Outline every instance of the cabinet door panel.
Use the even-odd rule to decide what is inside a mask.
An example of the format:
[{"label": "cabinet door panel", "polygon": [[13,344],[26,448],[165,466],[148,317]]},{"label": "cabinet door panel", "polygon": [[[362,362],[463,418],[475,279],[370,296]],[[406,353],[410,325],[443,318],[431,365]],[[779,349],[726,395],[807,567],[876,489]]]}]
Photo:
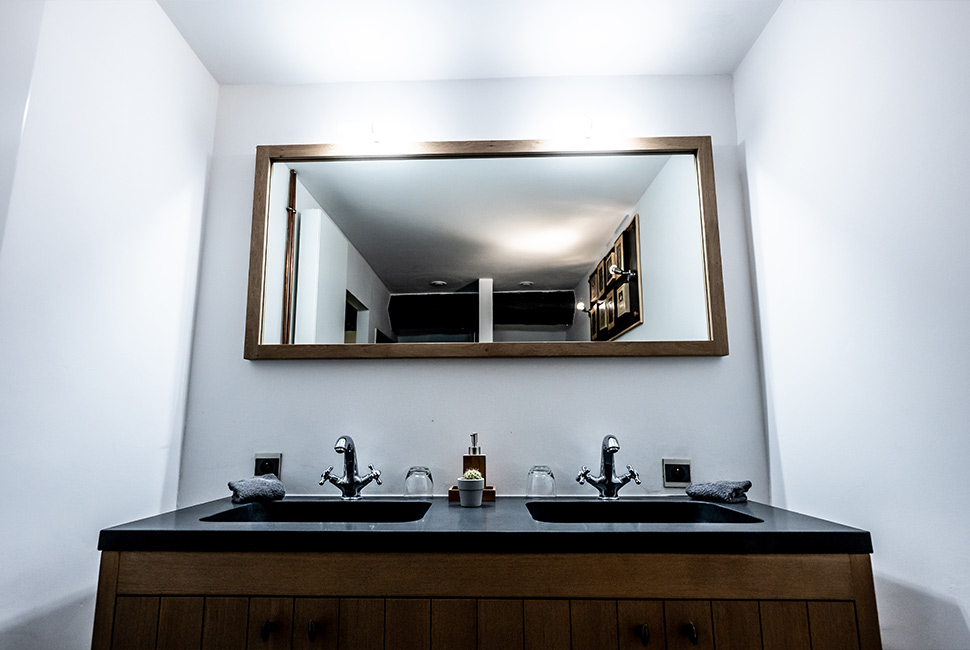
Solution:
[{"label": "cabinet door panel", "polygon": [[113,650],[154,648],[156,643],[159,606],[159,597],[118,596],[116,600],[112,645]]},{"label": "cabinet door panel", "polygon": [[518,650],[524,648],[523,627],[523,602],[519,600],[498,600],[484,599],[478,601],[478,646],[480,650]]},{"label": "cabinet door panel", "polygon": [[[294,603],[293,630],[293,649],[298,650],[336,650],[338,646],[338,630],[339,600],[335,598],[297,598]],[[311,624],[313,628],[312,634],[310,630]]]},{"label": "cabinet door panel", "polygon": [[431,650],[450,650],[454,648],[477,648],[478,604],[474,599],[432,599],[431,604]]},{"label": "cabinet door panel", "polygon": [[711,602],[713,628],[715,643],[718,650],[761,650],[763,646],[759,603],[755,601],[716,601]]},{"label": "cabinet door panel", "polygon": [[159,625],[156,649],[161,650],[197,650],[201,648],[202,636],[204,601],[203,597],[162,597],[160,602],[159,615]]},{"label": "cabinet door panel", "polygon": [[617,613],[616,600],[571,600],[570,605],[570,614],[572,637],[572,647],[578,649],[592,648],[613,649],[618,648],[617,629]]},{"label": "cabinet door panel", "polygon": [[429,599],[386,599],[385,604],[385,647],[397,650],[430,650],[430,636],[431,604]]},{"label": "cabinet door panel", "polygon": [[252,649],[281,650],[290,648],[292,644],[293,612],[293,598],[273,598],[259,597],[250,599],[248,634],[248,648]]},{"label": "cabinet door panel", "polygon": [[689,600],[673,600],[664,602],[665,614],[665,624],[668,650],[713,650],[714,646],[712,630],[711,606],[709,601]]},{"label": "cabinet door panel", "polygon": [[617,602],[618,638],[620,650],[641,650],[645,648],[656,650],[663,650],[666,646],[666,633],[664,623],[664,615],[663,602],[659,600],[621,600]]},{"label": "cabinet door panel", "polygon": [[384,600],[375,598],[347,598],[340,600],[339,609],[339,647],[354,650],[384,650]]},{"label": "cabinet door panel", "polygon": [[218,650],[228,648],[242,648],[246,647],[249,604],[249,599],[244,597],[206,597],[204,605],[203,630],[202,646],[203,650]]},{"label": "cabinet door panel", "polygon": [[570,648],[570,606],[568,600],[525,600],[523,604],[524,636],[524,650],[544,650],[552,648]]},{"label": "cabinet door panel", "polygon": [[802,601],[761,601],[760,605],[761,613],[764,650],[811,650],[806,602]]},{"label": "cabinet door panel", "polygon": [[812,646],[812,650],[859,650],[858,630],[855,607],[853,602],[808,602],[808,613]]}]

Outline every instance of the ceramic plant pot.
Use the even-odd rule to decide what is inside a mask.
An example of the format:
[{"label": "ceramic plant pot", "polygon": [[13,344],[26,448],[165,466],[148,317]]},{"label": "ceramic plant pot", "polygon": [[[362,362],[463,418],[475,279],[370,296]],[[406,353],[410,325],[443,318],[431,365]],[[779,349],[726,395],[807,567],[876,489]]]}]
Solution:
[{"label": "ceramic plant pot", "polygon": [[484,486],[484,479],[470,479],[458,478],[458,485],[461,507],[480,507],[482,503],[482,498]]}]

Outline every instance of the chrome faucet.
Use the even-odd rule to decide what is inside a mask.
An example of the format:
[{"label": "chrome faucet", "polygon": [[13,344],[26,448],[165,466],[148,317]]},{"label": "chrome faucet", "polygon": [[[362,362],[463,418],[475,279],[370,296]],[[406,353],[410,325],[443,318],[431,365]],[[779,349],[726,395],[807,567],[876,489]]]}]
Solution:
[{"label": "chrome faucet", "polygon": [[341,436],[336,442],[334,448],[336,452],[344,455],[344,477],[338,478],[331,473],[334,467],[330,466],[321,476],[320,485],[324,485],[328,481],[337,487],[341,492],[341,498],[347,500],[361,499],[360,491],[373,480],[379,485],[382,484],[380,470],[376,470],[372,464],[367,467],[372,471],[363,477],[359,476],[355,445],[353,439],[349,436]]},{"label": "chrome faucet", "polygon": [[603,438],[600,476],[590,476],[591,470],[584,465],[576,479],[578,483],[582,484],[587,482],[600,492],[599,498],[606,500],[618,500],[618,491],[632,479],[637,485],[641,484],[638,472],[633,469],[631,465],[627,465],[628,473],[621,477],[617,477],[614,471],[614,455],[620,448],[616,436],[608,435]]}]

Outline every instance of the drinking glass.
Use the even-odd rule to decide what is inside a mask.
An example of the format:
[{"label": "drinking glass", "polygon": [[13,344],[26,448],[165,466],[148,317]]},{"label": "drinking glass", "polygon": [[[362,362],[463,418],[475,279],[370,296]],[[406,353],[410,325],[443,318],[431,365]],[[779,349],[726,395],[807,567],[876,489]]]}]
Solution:
[{"label": "drinking glass", "polygon": [[404,496],[415,498],[430,498],[433,494],[433,479],[429,468],[425,466],[413,466],[408,469],[405,481],[404,492]]},{"label": "drinking glass", "polygon": [[527,492],[526,496],[531,498],[542,497],[556,497],[555,480],[551,467],[544,465],[537,465],[530,468],[528,476]]}]

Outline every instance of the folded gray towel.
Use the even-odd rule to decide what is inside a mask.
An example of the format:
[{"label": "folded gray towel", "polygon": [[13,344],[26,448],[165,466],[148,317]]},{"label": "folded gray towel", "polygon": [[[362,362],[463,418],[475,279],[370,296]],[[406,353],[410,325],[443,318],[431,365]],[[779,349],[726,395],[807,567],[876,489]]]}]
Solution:
[{"label": "folded gray towel", "polygon": [[285,496],[285,489],[282,481],[272,473],[229,482],[228,486],[233,492],[232,503],[245,503],[255,501],[279,500]]},{"label": "folded gray towel", "polygon": [[710,483],[692,484],[686,488],[687,495],[693,499],[730,503],[741,503],[747,501],[746,493],[753,484],[749,481],[719,481]]}]

